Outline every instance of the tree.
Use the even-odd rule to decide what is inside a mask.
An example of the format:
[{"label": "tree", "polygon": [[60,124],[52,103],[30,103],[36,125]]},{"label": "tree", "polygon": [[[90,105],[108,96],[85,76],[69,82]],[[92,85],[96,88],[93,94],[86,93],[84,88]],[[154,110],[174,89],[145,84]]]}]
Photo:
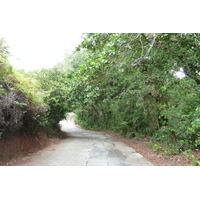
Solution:
[{"label": "tree", "polygon": [[[137,136],[149,136],[157,140],[161,140],[166,143],[175,145],[177,149],[192,148],[199,146],[199,134],[197,130],[190,132],[191,124],[197,115],[195,110],[199,107],[200,103],[199,94],[199,42],[200,34],[121,34],[115,33],[113,34],[99,33],[97,34],[85,34],[84,39],[78,49],[85,49],[90,52],[87,59],[74,74],[71,84],[72,89],[73,103],[76,109],[77,119],[81,125],[88,128],[107,129],[117,131],[128,137]],[[185,70],[186,76],[183,80],[173,76],[181,68]]]},{"label": "tree", "polygon": [[46,115],[46,123],[51,126],[55,128],[58,126],[59,121],[65,118],[66,114],[69,109],[68,98],[68,93],[69,89],[68,84],[68,74],[66,70],[64,70],[62,66],[56,66],[56,67],[49,69],[42,69],[41,71],[37,71],[32,73],[32,76],[38,80],[43,91],[46,95],[45,97],[45,101],[48,105],[48,109]]}]

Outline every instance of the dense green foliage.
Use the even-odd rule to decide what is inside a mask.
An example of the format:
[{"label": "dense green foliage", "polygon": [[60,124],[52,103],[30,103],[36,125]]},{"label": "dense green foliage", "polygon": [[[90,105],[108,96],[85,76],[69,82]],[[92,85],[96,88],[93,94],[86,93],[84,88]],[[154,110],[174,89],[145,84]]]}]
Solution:
[{"label": "dense green foliage", "polygon": [[12,68],[9,63],[7,59],[8,54],[8,49],[4,41],[5,40],[0,40],[0,131],[1,135],[8,138],[10,134],[20,131],[25,133],[32,134],[36,133],[38,127],[40,127],[40,124],[43,119],[44,114],[45,110],[45,105],[41,91],[39,86],[36,81],[28,77],[26,73],[22,71],[17,71]]},{"label": "dense green foliage", "polygon": [[[54,68],[35,71],[28,74],[22,71],[14,71],[7,60],[8,52],[7,47],[2,39],[0,42],[0,132],[6,135],[14,131],[21,129],[34,131],[37,127],[42,126],[57,127],[59,121],[65,118],[67,112],[75,111],[78,123],[86,128],[101,130],[111,130],[117,132],[126,137],[147,137],[166,144],[177,152],[200,148],[200,38],[200,34],[121,34],[113,33],[111,34],[102,33],[98,34],[84,34],[84,40],[73,54],[67,54],[63,62],[57,64]],[[176,77],[179,70],[184,72],[184,78]]]},{"label": "dense green foliage", "polygon": [[0,84],[0,132],[3,137],[9,137],[10,134],[18,132],[30,134],[37,134],[38,128],[46,126],[44,127],[54,128],[55,132],[51,131],[51,135],[53,134],[57,134],[62,137],[65,137],[57,130],[59,121],[65,118],[68,110],[69,104],[67,99],[68,95],[69,88],[67,82],[69,76],[66,70],[61,66],[57,66],[51,69],[43,69],[40,71],[34,71],[30,73],[26,73],[22,70],[13,69],[9,63],[7,58],[9,54],[8,49],[4,40],[0,40]]},{"label": "dense green foliage", "polygon": [[48,105],[48,109],[45,116],[45,120],[47,125],[52,126],[55,128],[61,120],[66,118],[66,113],[70,111],[73,111],[73,99],[71,94],[71,90],[73,90],[73,86],[72,75],[83,63],[85,63],[88,55],[87,51],[78,51],[80,52],[75,52],[70,54],[66,54],[65,58],[63,62],[59,63],[54,67],[50,69],[43,69],[39,71],[33,71],[30,76],[36,79],[37,79],[43,91],[46,95],[44,99],[45,103]]},{"label": "dense green foliage", "polygon": [[59,66],[49,69],[43,69],[39,71],[32,72],[32,77],[33,77],[38,80],[40,86],[45,94],[46,94],[44,100],[47,105],[48,105],[48,109],[45,116],[45,121],[46,125],[56,128],[60,120],[64,119],[69,109],[68,96],[69,91],[68,80],[68,74],[66,70],[61,66]]},{"label": "dense green foliage", "polygon": [[[89,53],[85,62],[74,74],[72,81],[73,88],[71,94],[78,122],[83,126],[88,128],[113,130],[127,137],[148,137],[165,143],[180,151],[189,148],[200,148],[200,92],[199,88],[200,78],[200,34],[105,34],[101,34],[85,34],[84,40],[77,50],[86,49]],[[176,73],[182,69],[186,76],[181,79],[176,77]]]}]

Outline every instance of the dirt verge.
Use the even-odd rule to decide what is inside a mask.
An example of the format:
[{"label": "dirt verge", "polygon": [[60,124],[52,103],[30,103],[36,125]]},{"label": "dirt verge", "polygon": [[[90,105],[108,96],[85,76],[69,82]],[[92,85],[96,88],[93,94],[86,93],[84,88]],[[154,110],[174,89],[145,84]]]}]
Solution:
[{"label": "dirt verge", "polygon": [[44,131],[40,130],[39,134],[34,136],[24,134],[22,133],[16,133],[12,135],[7,138],[1,138],[0,141],[0,165],[6,165],[6,163],[13,159],[23,155],[27,155],[30,153],[32,153],[46,146],[48,142],[48,138],[46,133]]}]

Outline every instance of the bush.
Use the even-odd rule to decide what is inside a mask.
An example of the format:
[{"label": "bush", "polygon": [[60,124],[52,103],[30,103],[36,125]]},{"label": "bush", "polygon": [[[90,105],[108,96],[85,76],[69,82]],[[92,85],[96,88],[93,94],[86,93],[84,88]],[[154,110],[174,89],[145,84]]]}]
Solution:
[{"label": "bush", "polygon": [[35,80],[29,78],[25,72],[12,69],[7,59],[7,53],[8,55],[7,49],[0,39],[0,101],[0,132],[2,137],[9,137],[9,135],[20,130],[28,134],[32,134],[37,132],[35,131],[42,125],[40,125],[44,118],[45,108],[45,104],[43,99],[44,97],[42,93],[41,94],[41,89]]},{"label": "bush", "polygon": [[[87,128],[118,131],[121,135],[128,137],[150,137],[155,140],[162,142],[169,146],[172,144],[176,151],[181,151],[192,148],[200,148],[199,143],[199,111],[200,99],[199,86],[200,82],[199,75],[200,71],[199,64],[200,48],[199,44],[200,34],[120,34],[116,33],[112,34],[101,33],[99,34],[85,34],[84,40],[79,48],[90,52],[87,59],[75,72],[71,81],[71,91],[72,101],[77,117],[79,123]],[[181,68],[184,71],[185,77],[181,79],[176,76],[176,72],[180,71]]]}]

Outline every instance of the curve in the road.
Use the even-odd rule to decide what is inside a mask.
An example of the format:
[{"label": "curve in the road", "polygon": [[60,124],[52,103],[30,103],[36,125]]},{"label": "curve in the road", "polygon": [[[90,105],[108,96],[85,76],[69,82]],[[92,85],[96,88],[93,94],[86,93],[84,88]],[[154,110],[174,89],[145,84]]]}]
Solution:
[{"label": "curve in the road", "polygon": [[60,121],[62,131],[66,131],[69,137],[58,144],[56,146],[53,150],[44,150],[39,154],[34,154],[30,157],[26,157],[22,160],[24,161],[28,160],[22,165],[37,166],[147,166],[152,164],[146,160],[143,156],[138,153],[132,148],[121,142],[114,139],[110,136],[96,132],[81,129],[76,126],[73,119],[73,113],[70,113],[67,120]]}]

